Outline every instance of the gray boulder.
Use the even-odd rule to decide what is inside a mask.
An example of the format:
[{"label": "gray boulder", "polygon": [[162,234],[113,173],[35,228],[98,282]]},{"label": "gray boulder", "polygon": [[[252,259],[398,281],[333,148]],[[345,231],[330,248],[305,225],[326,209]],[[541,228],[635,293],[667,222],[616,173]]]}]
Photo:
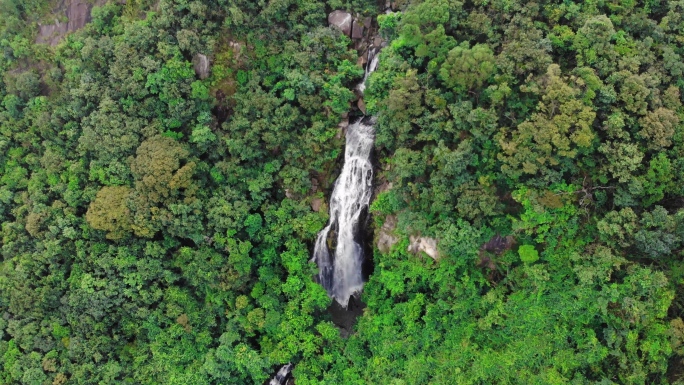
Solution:
[{"label": "gray boulder", "polygon": [[328,22],[330,26],[333,26],[341,30],[345,35],[350,36],[352,28],[352,24],[353,20],[352,15],[347,12],[339,10],[337,10],[330,13],[328,17]]},{"label": "gray boulder", "polygon": [[410,244],[407,251],[417,254],[423,252],[435,260],[439,259],[439,252],[437,248],[437,241],[436,239],[425,237],[409,236]]},{"label": "gray boulder", "polygon": [[354,39],[362,39],[363,37],[364,25],[360,22],[358,20],[354,20],[353,23],[351,33],[351,37]]},{"label": "gray boulder", "polygon": [[322,198],[315,197],[317,198],[313,198],[310,205],[311,205],[312,210],[315,212],[320,212],[324,202]]}]

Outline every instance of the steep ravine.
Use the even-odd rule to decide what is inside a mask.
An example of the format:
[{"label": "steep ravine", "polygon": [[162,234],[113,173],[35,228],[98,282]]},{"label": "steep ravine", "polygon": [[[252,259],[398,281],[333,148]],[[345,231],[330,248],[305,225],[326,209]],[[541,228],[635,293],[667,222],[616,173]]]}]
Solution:
[{"label": "steep ravine", "polygon": [[[335,183],[328,203],[330,218],[328,224],[319,232],[314,248],[311,260],[319,266],[319,273],[315,278],[326,290],[333,301],[328,309],[333,321],[340,329],[341,336],[346,338],[351,332],[356,318],[362,314],[364,305],[359,297],[364,284],[372,270],[372,233],[368,235],[369,208],[374,192],[373,176],[375,163],[373,159],[375,116],[365,116],[365,110],[364,115],[356,117],[352,124],[340,124],[345,133],[345,154],[341,171]],[[355,106],[363,106],[363,95],[369,75],[376,69],[379,62],[379,53],[385,43],[375,35],[369,19],[354,18],[348,13],[341,11],[333,11],[328,18],[330,25],[355,39],[355,47],[361,54],[359,63],[366,66],[363,80],[353,88],[359,99]],[[292,382],[291,372],[293,364],[283,365],[268,385],[282,385]]]}]

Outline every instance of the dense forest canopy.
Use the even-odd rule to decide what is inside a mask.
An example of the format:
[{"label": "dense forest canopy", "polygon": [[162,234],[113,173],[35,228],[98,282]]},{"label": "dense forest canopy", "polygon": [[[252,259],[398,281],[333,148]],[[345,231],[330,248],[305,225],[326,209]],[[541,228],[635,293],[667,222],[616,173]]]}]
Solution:
[{"label": "dense forest canopy", "polygon": [[[396,0],[390,4],[368,0],[158,0],[98,1],[0,0],[0,384],[263,384],[290,361],[295,384],[684,384],[684,60],[684,2],[663,0],[521,1]],[[344,123],[364,114],[376,116],[375,190],[368,227],[373,270],[361,296],[366,306],[350,333],[341,333],[328,309],[332,301],[314,279],[318,267],[310,261],[313,242],[328,220],[328,201],[344,152]],[[333,10],[349,11],[357,20],[370,20],[362,39],[384,41],[378,69],[370,77],[362,100],[352,89],[364,77],[364,44],[327,23]],[[73,28],[63,9],[77,3],[91,12],[83,29]],[[54,46],[39,34],[55,30]],[[423,244],[436,246],[436,252],[420,252]]]}]

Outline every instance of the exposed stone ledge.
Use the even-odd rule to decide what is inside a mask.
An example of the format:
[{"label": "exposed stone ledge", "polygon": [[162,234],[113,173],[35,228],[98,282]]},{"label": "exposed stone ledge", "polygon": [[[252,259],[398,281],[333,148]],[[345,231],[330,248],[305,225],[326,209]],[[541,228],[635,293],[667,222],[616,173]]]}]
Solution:
[{"label": "exposed stone ledge", "polygon": [[407,251],[417,254],[422,251],[433,259],[438,260],[440,256],[439,252],[437,248],[437,240],[433,238],[426,237],[410,236],[410,244]]}]

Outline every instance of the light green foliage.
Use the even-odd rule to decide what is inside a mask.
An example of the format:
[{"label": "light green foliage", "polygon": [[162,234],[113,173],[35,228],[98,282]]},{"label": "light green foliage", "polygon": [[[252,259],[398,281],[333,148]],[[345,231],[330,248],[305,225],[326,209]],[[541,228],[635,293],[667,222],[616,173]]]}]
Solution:
[{"label": "light green foliage", "polygon": [[646,142],[649,149],[659,150],[671,146],[672,142],[672,138],[679,123],[679,117],[671,110],[659,107],[656,111],[650,112],[639,121],[642,128],[639,134]]},{"label": "light green foliage", "polygon": [[551,64],[547,72],[542,99],[532,117],[519,125],[511,131],[509,140],[506,133],[498,139],[503,152],[498,156],[504,163],[502,170],[512,178],[518,178],[524,175],[535,175],[539,174],[547,180],[557,182],[553,176],[554,169],[567,159],[574,159],[580,151],[589,148],[594,137],[591,127],[596,115],[592,108],[584,104],[580,99],[580,88],[571,84],[575,79],[561,77],[560,67]]},{"label": "light green foliage", "polygon": [[87,222],[95,229],[108,231],[107,238],[112,239],[119,239],[126,235],[131,229],[131,215],[127,205],[127,200],[131,190],[126,186],[104,186],[98,193],[95,199],[91,204],[85,217]]},{"label": "light green foliage", "polygon": [[616,76],[622,78],[618,97],[624,104],[624,109],[629,112],[639,115],[646,115],[647,111],[647,98],[651,92],[646,85],[646,81],[645,76],[638,76],[625,71],[623,71]]},{"label": "light green foliage", "polygon": [[614,49],[611,41],[615,34],[615,30],[610,18],[605,15],[599,15],[587,19],[583,26],[578,30],[573,43],[573,47],[578,53],[577,57],[581,64],[596,64],[600,57],[610,57]]},{"label": "light green foliage", "polygon": [[608,162],[604,166],[607,172],[614,178],[623,183],[627,182],[633,178],[633,173],[641,166],[644,155],[639,149],[638,145],[631,143],[606,141],[597,149],[604,154]]},{"label": "light green foliage", "polygon": [[441,67],[439,71],[440,77],[447,87],[453,88],[457,91],[464,91],[474,86],[481,87],[496,69],[494,56],[492,51],[487,45],[477,44],[471,48],[467,47],[469,43],[465,42],[449,51],[447,59]]},{"label": "light green foliage", "polygon": [[521,260],[525,263],[531,263],[536,262],[539,258],[538,252],[535,249],[533,245],[522,245],[518,250],[519,255]]},{"label": "light green foliage", "polygon": [[559,237],[569,236],[578,231],[576,227],[578,208],[571,200],[576,189],[573,185],[565,186],[560,185],[553,190],[539,191],[526,188],[522,188],[513,192],[513,198],[522,204],[523,209],[518,220],[516,217],[512,221],[512,229],[534,238],[537,243],[548,242],[554,246],[557,242]]}]

